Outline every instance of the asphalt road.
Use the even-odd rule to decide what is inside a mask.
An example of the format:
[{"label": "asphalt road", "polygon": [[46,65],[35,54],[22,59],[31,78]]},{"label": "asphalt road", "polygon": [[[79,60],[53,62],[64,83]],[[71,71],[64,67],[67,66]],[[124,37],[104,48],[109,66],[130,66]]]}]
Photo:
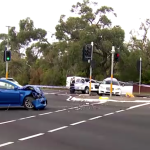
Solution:
[{"label": "asphalt road", "polygon": [[113,102],[90,103],[66,101],[70,95],[65,91],[54,91],[44,90],[46,94],[48,101],[48,105],[46,109],[41,111],[28,111],[21,108],[0,109],[0,149],[9,150],[78,150],[144,150],[150,150],[150,119],[150,103],[139,103],[131,102],[127,103]]}]

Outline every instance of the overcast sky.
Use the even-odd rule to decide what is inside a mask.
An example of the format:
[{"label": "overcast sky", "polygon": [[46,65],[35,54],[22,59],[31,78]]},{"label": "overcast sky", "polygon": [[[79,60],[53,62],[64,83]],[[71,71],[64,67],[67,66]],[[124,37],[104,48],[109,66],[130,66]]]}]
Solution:
[{"label": "overcast sky", "polygon": [[[64,14],[68,16],[68,17],[73,15],[70,11],[72,5],[77,3],[78,2],[82,2],[82,0],[0,0],[0,33],[7,33],[7,29],[6,26],[14,26],[18,29],[20,20],[29,17],[34,21],[35,27],[40,28],[42,28],[48,31],[48,35],[49,41],[53,41],[50,38],[51,33],[55,31],[55,27],[58,23],[58,22],[60,15]],[[119,25],[125,30],[126,36],[125,40],[128,41],[129,39],[129,33],[131,29],[136,29],[137,31],[139,27],[141,22],[142,21],[147,18],[150,18],[150,1],[146,0],[94,0],[97,2],[99,7],[104,6],[104,5],[112,7],[117,14],[117,18],[113,17],[111,19],[114,25]]]}]

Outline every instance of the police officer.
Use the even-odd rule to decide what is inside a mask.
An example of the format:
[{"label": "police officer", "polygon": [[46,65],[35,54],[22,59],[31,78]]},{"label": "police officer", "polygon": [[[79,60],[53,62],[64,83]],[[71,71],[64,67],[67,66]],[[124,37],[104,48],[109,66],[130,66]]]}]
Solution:
[{"label": "police officer", "polygon": [[74,93],[75,91],[75,87],[74,86],[75,82],[75,78],[74,76],[71,80],[70,85],[70,93]]}]

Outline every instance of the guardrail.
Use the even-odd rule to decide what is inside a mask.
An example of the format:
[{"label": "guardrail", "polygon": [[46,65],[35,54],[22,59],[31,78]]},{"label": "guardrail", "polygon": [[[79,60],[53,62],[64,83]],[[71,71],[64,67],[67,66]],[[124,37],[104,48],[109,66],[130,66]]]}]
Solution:
[{"label": "guardrail", "polygon": [[67,87],[65,86],[53,86],[41,85],[31,85],[33,86],[37,86],[41,88],[48,88],[61,89],[67,89]]}]

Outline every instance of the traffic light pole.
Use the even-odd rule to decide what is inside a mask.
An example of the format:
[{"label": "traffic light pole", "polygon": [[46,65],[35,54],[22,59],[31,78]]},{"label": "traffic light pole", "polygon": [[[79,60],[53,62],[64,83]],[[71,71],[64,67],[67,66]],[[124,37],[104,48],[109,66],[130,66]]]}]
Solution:
[{"label": "traffic light pole", "polygon": [[113,75],[113,71],[114,57],[115,49],[113,45],[112,48],[112,52],[111,50],[112,55],[111,64],[111,78],[110,91],[110,97],[112,97],[112,85]]},{"label": "traffic light pole", "polygon": [[141,73],[142,67],[141,62],[142,64],[142,58],[140,56],[140,68],[139,81],[139,93],[140,95],[141,85]]},{"label": "traffic light pole", "polygon": [[[8,77],[8,61],[6,59],[6,80]],[[8,36],[7,47],[7,51],[9,47],[9,27],[11,26],[5,26],[8,27]]]},{"label": "traffic light pole", "polygon": [[92,48],[91,54],[90,65],[90,79],[89,92],[89,97],[91,94],[91,85],[92,73],[92,65],[93,53],[93,42],[91,42]]}]

